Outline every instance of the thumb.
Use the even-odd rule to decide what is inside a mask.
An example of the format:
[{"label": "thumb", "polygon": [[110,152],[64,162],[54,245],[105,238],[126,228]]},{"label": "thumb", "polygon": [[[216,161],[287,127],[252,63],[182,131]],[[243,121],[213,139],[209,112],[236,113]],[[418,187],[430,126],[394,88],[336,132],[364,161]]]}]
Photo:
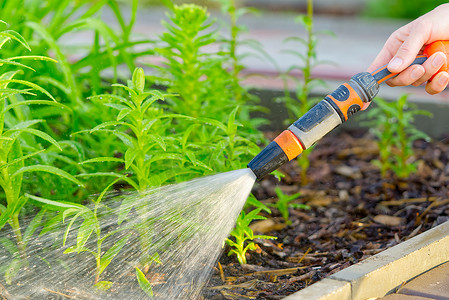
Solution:
[{"label": "thumb", "polygon": [[421,38],[419,38],[410,34],[407,38],[402,44],[397,51],[394,57],[390,61],[387,68],[390,72],[394,73],[398,73],[402,71],[410,65],[418,54],[422,47],[424,43]]}]

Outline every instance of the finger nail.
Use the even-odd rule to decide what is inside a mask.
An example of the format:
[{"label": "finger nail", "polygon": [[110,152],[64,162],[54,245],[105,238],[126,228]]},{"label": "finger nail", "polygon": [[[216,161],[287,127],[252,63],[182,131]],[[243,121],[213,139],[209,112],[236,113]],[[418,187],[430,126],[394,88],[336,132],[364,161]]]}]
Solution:
[{"label": "finger nail", "polygon": [[410,75],[412,79],[416,80],[422,77],[422,74],[423,76],[425,72],[422,68],[418,67],[415,67],[412,71]]},{"label": "finger nail", "polygon": [[447,76],[441,75],[438,80],[438,84],[442,85],[446,85],[448,83],[448,79]]},{"label": "finger nail", "polygon": [[436,68],[440,67],[443,63],[444,62],[443,59],[443,55],[437,54],[434,58],[432,62],[432,66],[435,68]]},{"label": "finger nail", "polygon": [[388,69],[393,70],[400,68],[403,62],[402,58],[396,57],[394,59],[390,61],[388,65]]}]

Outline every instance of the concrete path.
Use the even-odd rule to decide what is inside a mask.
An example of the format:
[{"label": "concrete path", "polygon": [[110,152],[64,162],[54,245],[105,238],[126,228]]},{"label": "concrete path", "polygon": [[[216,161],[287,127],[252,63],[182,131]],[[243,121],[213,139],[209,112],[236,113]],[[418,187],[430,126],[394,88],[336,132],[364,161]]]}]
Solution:
[{"label": "concrete path", "polygon": [[379,299],[384,300],[449,300],[449,263],[446,263],[433,269],[414,279],[399,289],[398,293],[387,296]]}]

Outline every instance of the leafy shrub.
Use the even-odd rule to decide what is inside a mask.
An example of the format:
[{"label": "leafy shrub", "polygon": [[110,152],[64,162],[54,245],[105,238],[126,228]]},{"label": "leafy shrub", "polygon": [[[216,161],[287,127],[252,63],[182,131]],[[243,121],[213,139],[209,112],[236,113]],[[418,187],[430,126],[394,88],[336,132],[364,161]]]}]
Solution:
[{"label": "leafy shrub", "polygon": [[376,98],[376,103],[378,107],[371,109],[366,115],[373,120],[369,124],[378,139],[379,155],[379,160],[372,162],[380,168],[383,177],[387,176],[387,171],[393,171],[399,178],[407,178],[410,174],[415,172],[417,163],[413,158],[413,142],[418,139],[425,138],[429,138],[426,134],[418,130],[413,123],[415,116],[419,115],[432,116],[429,112],[416,109],[416,105],[407,102],[407,95],[403,95],[397,101],[389,102]]},{"label": "leafy shrub", "polygon": [[[23,193],[24,174],[36,172],[44,172],[61,177],[83,187],[81,182],[70,174],[54,166],[42,164],[26,164],[31,158],[42,157],[46,150],[44,145],[52,145],[56,148],[52,151],[62,151],[61,146],[53,137],[35,127],[46,120],[29,118],[29,107],[36,105],[43,105],[52,107],[69,108],[64,105],[57,103],[51,94],[43,88],[31,82],[16,78],[20,76],[21,70],[14,71],[4,71],[0,76],[0,186],[4,192],[3,199],[7,205],[0,205],[1,214],[0,219],[0,229],[7,223],[10,225],[15,235],[16,245],[9,245],[8,250],[16,258],[11,262],[7,277],[9,283],[14,273],[23,266],[27,264],[26,246],[42,216],[42,212],[38,214],[23,236],[20,226],[19,215],[21,210],[29,199]],[[13,30],[5,30],[0,33],[0,45],[2,46],[9,41],[17,42],[26,49],[31,50],[28,44],[22,36]],[[29,68],[20,62],[29,59],[38,59],[44,61],[54,61],[44,56],[16,56],[12,58],[2,59],[2,66]],[[32,99],[36,92],[46,95],[51,100],[42,100]]]},{"label": "leafy shrub", "polygon": [[[168,85],[168,92],[178,94],[178,97],[168,97],[166,101],[168,105],[167,110],[174,113],[195,118],[197,123],[189,126],[187,139],[193,143],[189,145],[189,156],[195,160],[200,161],[216,172],[222,172],[244,167],[251,158],[258,153],[259,149],[253,141],[262,141],[261,134],[249,123],[241,124],[241,112],[246,113],[251,110],[248,98],[242,95],[246,93],[239,83],[238,73],[228,72],[227,64],[235,62],[228,52],[211,52],[203,49],[220,41],[216,30],[212,28],[213,24],[205,8],[190,4],[179,5],[172,6],[172,12],[169,16],[171,23],[163,22],[167,30],[161,37],[155,52],[166,59],[162,66],[152,66],[158,70],[158,74],[150,78],[157,83],[164,83]],[[185,123],[174,124],[174,132],[180,132],[185,130]],[[240,94],[240,100],[235,96]],[[195,146],[195,153],[191,151]],[[207,148],[206,152],[200,151]]]},{"label": "leafy shrub", "polygon": [[[323,84],[323,81],[312,77],[311,73],[314,67],[322,63],[317,60],[316,49],[318,34],[332,34],[326,31],[315,32],[313,24],[313,1],[309,0],[307,14],[298,16],[296,22],[301,23],[307,33],[306,39],[299,37],[289,37],[284,42],[294,43],[296,50],[285,50],[284,53],[292,55],[296,59],[302,63],[294,64],[282,75],[284,83],[284,96],[277,100],[285,103],[289,115],[288,124],[292,123],[301,116],[307,113],[320,99],[311,97],[310,93],[313,87],[317,85]],[[308,158],[310,151],[314,148],[309,148],[302,152],[301,156],[297,158],[298,163],[301,169],[301,184],[307,184],[307,173],[310,163]],[[296,86],[293,96],[288,85],[289,82],[294,82]],[[298,78],[291,72],[300,71],[302,74],[302,78]],[[305,54],[297,50],[298,46],[305,46]]]}]

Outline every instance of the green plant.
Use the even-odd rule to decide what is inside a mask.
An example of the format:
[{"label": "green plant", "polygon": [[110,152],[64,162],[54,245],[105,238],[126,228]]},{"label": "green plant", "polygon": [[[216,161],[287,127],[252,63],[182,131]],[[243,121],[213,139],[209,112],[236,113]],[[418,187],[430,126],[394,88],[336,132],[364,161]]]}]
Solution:
[{"label": "green plant", "polygon": [[[207,166],[209,170],[203,169],[206,174],[212,170],[221,172],[243,167],[259,150],[253,141],[260,138],[261,134],[252,126],[244,126],[240,122],[241,113],[247,112],[250,106],[244,102],[247,98],[236,100],[237,90],[243,95],[242,88],[237,88],[238,74],[228,71],[226,66],[236,61],[226,51],[211,53],[203,49],[215,43],[221,43],[215,30],[211,29],[214,21],[210,19],[205,8],[190,4],[179,5],[171,5],[170,23],[164,22],[167,32],[162,34],[158,43],[160,46],[154,51],[166,59],[162,66],[152,66],[159,71],[159,75],[150,77],[153,81],[167,84],[169,92],[178,94],[179,97],[166,97],[166,110],[179,115],[192,117],[195,124],[188,125],[187,131],[185,122],[180,121],[173,126],[174,132],[186,132],[183,145],[190,158]],[[238,115],[239,122],[236,121]]]},{"label": "green plant", "polygon": [[145,293],[148,297],[152,298],[153,296],[153,290],[151,284],[145,276],[145,275],[140,269],[136,267],[136,277],[141,288]]},{"label": "green plant", "polygon": [[174,165],[169,165],[161,170],[151,167],[162,160],[166,165],[169,160],[181,161],[186,159],[176,151],[175,143],[178,142],[175,135],[171,135],[169,131],[173,115],[164,114],[163,109],[151,106],[157,101],[163,101],[166,97],[175,95],[153,90],[145,91],[145,75],[142,68],[136,68],[131,81],[129,81],[127,86],[120,84],[113,84],[113,86],[122,88],[129,94],[129,98],[113,94],[103,94],[91,97],[95,101],[102,101],[105,105],[118,111],[116,120],[102,123],[89,131],[89,133],[104,132],[115,135],[123,144],[126,150],[123,158],[105,157],[98,157],[84,162],[84,163],[103,162],[113,161],[125,164],[125,170],[131,170],[135,176],[128,181],[137,191],[143,192],[150,187],[159,186],[172,177],[176,176],[180,171],[176,169]]},{"label": "green plant", "polygon": [[280,212],[286,223],[287,224],[291,224],[291,221],[289,219],[289,208],[304,209],[309,209],[311,208],[307,205],[299,203],[289,203],[292,201],[297,200],[300,195],[300,193],[296,193],[292,195],[285,195],[279,187],[276,187],[275,190],[276,196],[277,194],[278,199],[275,203],[269,204],[272,208],[273,207],[277,208],[279,212]]},{"label": "green plant", "polygon": [[376,103],[378,107],[372,109],[368,112],[367,117],[372,119],[369,124],[378,139],[379,155],[379,160],[372,162],[380,168],[382,176],[385,177],[388,170],[393,171],[399,178],[405,178],[416,171],[417,162],[413,160],[413,142],[418,139],[425,138],[429,138],[426,134],[418,130],[413,123],[416,116],[419,115],[432,116],[428,111],[416,109],[416,105],[411,104],[407,102],[407,95],[403,95],[397,101],[391,102],[387,102],[381,99],[376,99]]},{"label": "green plant", "polygon": [[[121,88],[128,93],[128,97],[112,94],[104,94],[91,97],[93,101],[102,101],[106,106],[118,111],[116,120],[105,122],[87,132],[92,133],[103,133],[115,135],[123,144],[120,149],[124,152],[123,158],[109,157],[99,157],[87,160],[82,164],[112,162],[124,164],[124,170],[133,172],[130,177],[115,173],[93,173],[83,174],[79,176],[113,176],[123,179],[140,193],[144,193],[148,188],[160,186],[168,180],[182,174],[195,172],[189,168],[184,166],[185,162],[189,158],[182,155],[179,150],[181,136],[169,133],[174,115],[164,114],[163,109],[152,106],[155,102],[162,101],[168,96],[175,96],[155,90],[145,91],[145,75],[143,69],[137,67],[127,85],[117,84],[112,85]],[[147,220],[135,227],[141,238],[142,253],[147,254],[151,244],[151,220]],[[127,201],[123,202],[118,218],[119,225],[124,220],[133,206],[128,203],[133,198],[129,197]],[[144,216],[148,210],[146,206],[136,207],[140,216]],[[143,258],[142,265],[147,266],[151,263],[151,258]],[[170,165],[170,161],[175,162]]]},{"label": "green plant", "polygon": [[[94,283],[97,288],[105,290],[112,286],[112,281],[100,281],[100,277],[105,270],[126,244],[130,236],[129,229],[126,225],[105,233],[102,232],[102,227],[100,223],[100,217],[106,218],[105,216],[109,213],[110,209],[100,203],[109,189],[120,179],[116,179],[105,188],[99,196],[95,199],[93,209],[83,205],[62,201],[54,201],[31,195],[26,195],[44,208],[49,210],[58,211],[60,220],[64,223],[67,219],[72,217],[66,228],[63,239],[63,246],[65,246],[70,232],[78,218],[82,218],[83,222],[77,228],[76,245],[66,248],[64,254],[86,252],[94,256],[96,264],[96,269]],[[95,242],[96,249],[89,249],[87,244],[93,232],[95,235]],[[116,241],[105,251],[103,245],[107,239],[112,237]]]},{"label": "green plant", "polygon": [[[101,71],[111,67],[116,81],[118,75],[117,66],[121,63],[126,63],[131,72],[134,68],[134,58],[147,53],[148,52],[138,53],[130,49],[135,45],[148,42],[148,40],[132,41],[131,34],[136,15],[138,0],[132,0],[131,15],[127,24],[117,1],[113,0],[102,0],[94,2],[87,0],[75,1],[57,1],[21,0],[15,1],[1,0],[0,5],[0,18],[15,26],[20,33],[33,44],[36,52],[46,56],[52,51],[60,63],[58,67],[50,64],[35,64],[42,72],[36,76],[29,74],[33,80],[48,83],[55,88],[52,92],[60,97],[69,99],[72,104],[83,105],[82,98],[86,90],[83,85],[89,79],[90,90],[96,93],[101,92],[101,82],[98,75]],[[68,51],[61,42],[64,37],[75,31],[93,31],[94,39],[90,51],[84,51],[80,59],[71,63],[68,58]],[[113,29],[99,17],[107,6],[112,11],[118,24],[118,29]],[[13,53],[18,53],[17,49],[9,48]],[[99,43],[101,38],[104,43]]]},{"label": "green plant", "polygon": [[[50,93],[38,85],[28,81],[17,78],[22,70],[3,72],[0,76],[0,186],[3,190],[6,206],[0,204],[0,229],[8,222],[14,232],[16,243],[14,247],[10,245],[7,249],[17,257],[11,263],[7,280],[9,283],[13,273],[27,264],[26,246],[32,233],[35,229],[34,224],[28,228],[24,237],[22,233],[19,218],[20,212],[28,200],[23,191],[24,179],[22,175],[37,172],[44,172],[64,178],[78,185],[83,186],[81,182],[70,174],[54,166],[41,164],[35,164],[27,165],[26,162],[32,158],[41,157],[46,150],[42,143],[55,146],[55,150],[63,150],[58,142],[48,134],[35,127],[46,122],[42,119],[28,119],[29,106],[40,105],[69,109],[67,106],[57,103]],[[17,56],[0,60],[1,67],[12,66],[25,68],[33,70],[32,68],[20,62],[30,59],[35,59],[43,61],[55,61],[49,58],[41,56]],[[16,32],[11,30],[5,30],[0,33],[0,49],[9,41],[14,41],[30,51],[30,47],[24,38]],[[39,92],[52,100],[46,100],[31,99]],[[2,244],[6,245],[4,239]]]},{"label": "green plant", "polygon": [[[230,108],[216,105],[226,96],[232,97],[231,93],[227,92],[224,88],[229,85],[229,79],[222,67],[222,58],[216,54],[204,53],[203,48],[217,41],[216,31],[206,32],[213,25],[205,8],[191,4],[172,5],[172,12],[169,16],[171,23],[163,22],[164,27],[168,30],[160,36],[161,46],[154,50],[165,59],[163,66],[154,66],[160,73],[160,77],[152,77],[157,82],[168,84],[168,91],[178,93],[179,97],[167,99],[168,103],[174,106],[177,113],[194,117],[223,115]],[[213,91],[208,87],[219,77],[222,82],[221,89]],[[224,91],[224,96],[217,95]]]},{"label": "green plant", "polygon": [[267,124],[267,119],[251,117],[250,113],[256,111],[269,112],[266,108],[256,105],[261,100],[255,95],[250,93],[247,87],[242,86],[241,81],[252,75],[244,75],[243,72],[246,68],[244,61],[246,57],[256,58],[262,61],[268,61],[276,66],[276,62],[272,58],[264,49],[261,43],[254,39],[243,38],[242,35],[248,31],[246,26],[239,24],[240,19],[252,14],[260,14],[257,9],[250,7],[246,7],[234,0],[214,0],[220,2],[222,12],[229,17],[230,23],[224,25],[228,30],[228,35],[224,34],[220,39],[222,46],[223,54],[227,56],[226,63],[226,69],[230,70],[232,83],[230,87],[236,101],[241,107],[240,111],[238,115],[238,119],[243,125],[245,129],[241,134],[255,142],[265,144],[266,141],[258,129],[261,125]]},{"label": "green plant", "polygon": [[[323,84],[323,81],[312,77],[312,69],[323,62],[317,60],[316,50],[317,40],[317,35],[325,33],[330,35],[330,32],[326,31],[315,32],[313,24],[313,0],[307,0],[307,14],[296,17],[296,22],[301,23],[306,30],[307,35],[306,39],[299,37],[289,37],[284,42],[293,42],[297,44],[305,46],[306,53],[304,54],[297,50],[285,50],[284,53],[289,54],[300,60],[303,64],[293,65],[282,75],[284,83],[284,97],[278,100],[284,102],[289,114],[288,124],[293,123],[296,119],[309,111],[320,99],[310,97],[310,92],[315,85]],[[306,184],[308,180],[307,177],[307,171],[310,164],[308,157],[312,147],[302,152],[302,154],[297,160],[301,170],[301,183]],[[289,82],[294,82],[297,87],[293,96],[289,88]],[[292,73],[299,70],[302,74],[302,78],[298,78]]]},{"label": "green plant", "polygon": [[[116,149],[116,142],[111,135],[106,137],[100,142],[88,135],[70,135],[74,132],[92,128],[101,123],[113,120],[115,111],[111,109],[105,110],[102,102],[86,101],[87,96],[103,93],[110,88],[109,81],[117,82],[120,73],[126,75],[126,66],[130,73],[135,69],[135,59],[153,52],[149,47],[134,47],[150,43],[148,38],[139,37],[132,33],[138,6],[138,0],[129,1],[129,9],[124,10],[120,1],[115,0],[81,1],[0,0],[0,18],[13,25],[17,32],[23,36],[33,48],[33,57],[29,57],[27,63],[32,68],[23,68],[23,78],[44,87],[57,101],[66,104],[66,107],[35,105],[29,114],[39,119],[44,119],[45,123],[39,125],[41,130],[60,142],[64,152],[54,155],[48,151],[40,156],[48,164],[57,166],[72,174],[90,172],[108,172],[112,164],[98,164],[94,167],[78,165],[78,162],[89,158],[108,155]],[[96,193],[107,185],[107,178],[100,178],[86,183],[86,189],[67,189],[59,190],[61,198],[71,197],[75,194],[79,201],[86,198],[89,194]],[[51,187],[61,187],[60,180],[52,176],[46,175],[25,183],[37,193],[47,196]],[[21,57],[27,54],[27,49],[15,46],[11,43],[6,43],[3,48],[4,57]],[[93,40],[84,42],[66,43],[80,32],[92,33]],[[102,14],[108,10],[115,19],[107,22],[102,20]],[[59,63],[55,65],[51,59],[42,60],[37,57],[55,57]],[[45,180],[48,190],[41,189],[38,180]],[[15,66],[3,64],[4,71],[10,71]],[[125,66],[125,72],[118,72],[120,66]],[[42,99],[43,93],[37,92],[37,99]]]},{"label": "green plant", "polygon": [[258,238],[263,239],[276,239],[276,237],[265,235],[255,235],[249,225],[253,220],[262,220],[267,219],[259,214],[262,209],[258,208],[253,210],[246,214],[243,210],[237,219],[235,228],[231,231],[230,236],[234,238],[234,241],[230,238],[226,238],[226,242],[231,248],[227,255],[236,255],[238,260],[240,264],[246,264],[246,254],[248,250],[256,250],[256,246],[253,240]]}]

